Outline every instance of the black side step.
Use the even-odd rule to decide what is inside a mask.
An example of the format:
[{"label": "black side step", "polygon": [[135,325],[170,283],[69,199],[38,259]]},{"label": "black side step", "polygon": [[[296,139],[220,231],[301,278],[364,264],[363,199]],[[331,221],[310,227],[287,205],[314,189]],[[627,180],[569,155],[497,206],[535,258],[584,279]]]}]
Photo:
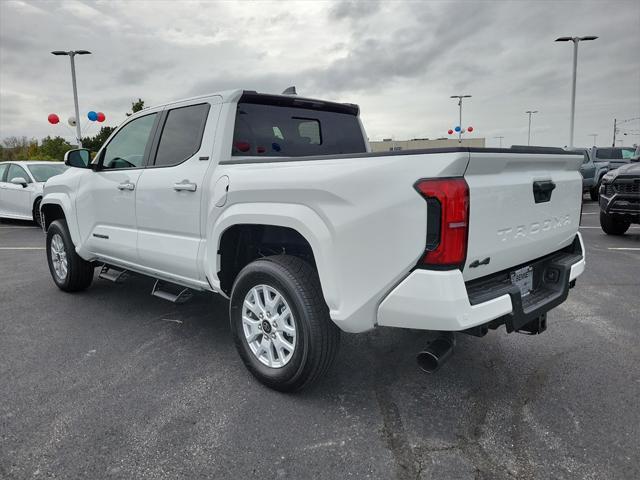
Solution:
[{"label": "black side step", "polygon": [[115,283],[122,283],[128,278],[129,274],[127,270],[120,270],[111,266],[104,264],[101,269],[99,276],[99,278],[111,281]]},{"label": "black side step", "polygon": [[177,304],[182,304],[192,298],[193,292],[188,288],[184,287],[157,279],[152,290],[151,295]]}]

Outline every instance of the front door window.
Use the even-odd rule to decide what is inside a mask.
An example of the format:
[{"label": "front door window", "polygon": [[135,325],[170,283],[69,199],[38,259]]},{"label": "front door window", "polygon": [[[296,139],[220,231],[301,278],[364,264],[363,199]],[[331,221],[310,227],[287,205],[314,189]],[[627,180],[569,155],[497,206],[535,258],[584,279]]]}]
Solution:
[{"label": "front door window", "polygon": [[157,114],[153,113],[136,119],[130,122],[122,128],[103,150],[101,170],[120,169],[142,168],[144,162],[145,154],[155,122]]}]

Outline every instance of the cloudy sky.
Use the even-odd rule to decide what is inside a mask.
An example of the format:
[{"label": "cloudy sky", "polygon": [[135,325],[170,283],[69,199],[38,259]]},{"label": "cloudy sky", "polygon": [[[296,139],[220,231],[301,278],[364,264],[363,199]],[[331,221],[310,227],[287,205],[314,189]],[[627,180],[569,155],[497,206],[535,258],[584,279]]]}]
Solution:
[{"label": "cloudy sky", "polygon": [[[301,95],[360,104],[364,125],[371,140],[446,136],[446,131],[457,124],[457,106],[451,94],[470,94],[474,97],[465,103],[463,124],[475,126],[474,136],[487,138],[487,146],[497,145],[496,136],[504,136],[505,145],[527,143],[527,110],[540,110],[533,118],[532,144],[565,146],[568,142],[572,49],[571,44],[552,41],[559,36],[597,35],[600,39],[580,45],[577,92],[576,145],[590,145],[592,132],[598,134],[598,144],[611,144],[613,119],[640,118],[640,1],[519,1],[323,2],[317,1],[281,2],[65,1],[0,0],[0,139],[13,135],[41,138],[48,135],[74,136],[65,125],[49,126],[46,116],[53,111],[65,119],[74,113],[68,58],[51,56],[50,50],[88,49],[94,54],[78,58],[77,65],[81,116],[91,109],[105,112],[109,126],[121,123],[133,100],[142,97],[148,105],[229,88],[241,88],[276,93],[293,84]],[[625,145],[640,141],[640,120],[626,123]],[[94,123],[86,134],[96,133]]]}]

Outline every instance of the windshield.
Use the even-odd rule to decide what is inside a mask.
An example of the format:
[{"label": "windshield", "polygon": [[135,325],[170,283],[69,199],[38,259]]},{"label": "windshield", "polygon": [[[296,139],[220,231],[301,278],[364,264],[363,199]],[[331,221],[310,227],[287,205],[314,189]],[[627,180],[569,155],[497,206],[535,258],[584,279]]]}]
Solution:
[{"label": "windshield", "polygon": [[59,164],[42,164],[26,165],[34,178],[36,182],[46,182],[50,178],[56,175],[63,173],[68,167],[63,164]]},{"label": "windshield", "polygon": [[635,152],[635,149],[633,148],[622,148],[622,158],[624,159],[628,159],[633,157]]}]

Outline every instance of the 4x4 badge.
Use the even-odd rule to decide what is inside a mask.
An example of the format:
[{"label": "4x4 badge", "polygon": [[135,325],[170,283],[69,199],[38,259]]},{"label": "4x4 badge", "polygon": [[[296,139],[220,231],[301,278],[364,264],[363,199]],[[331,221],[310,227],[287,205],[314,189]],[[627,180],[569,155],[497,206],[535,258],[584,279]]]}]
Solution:
[{"label": "4x4 badge", "polygon": [[482,265],[488,265],[490,262],[490,257],[486,257],[486,258],[480,261],[478,260],[473,261],[469,266],[471,268],[476,268]]}]

